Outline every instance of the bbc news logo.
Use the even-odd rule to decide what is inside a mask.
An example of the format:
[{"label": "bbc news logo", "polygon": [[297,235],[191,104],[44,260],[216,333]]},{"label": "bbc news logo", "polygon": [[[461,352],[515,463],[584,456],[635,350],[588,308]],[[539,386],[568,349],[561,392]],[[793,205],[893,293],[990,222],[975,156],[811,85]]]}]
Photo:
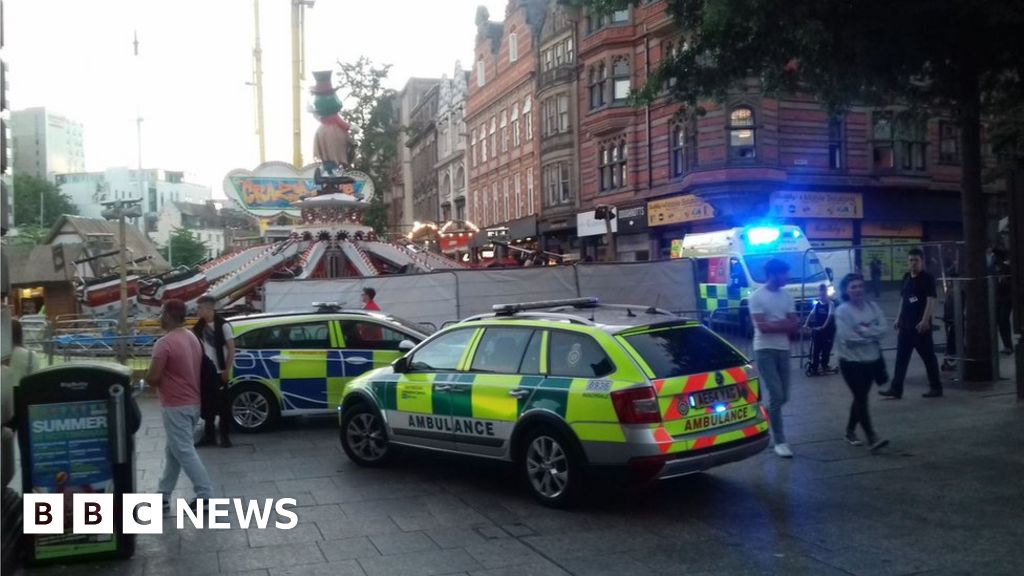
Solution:
[{"label": "bbc news logo", "polygon": [[[298,523],[298,516],[291,508],[296,507],[296,500],[291,498],[254,500],[235,498],[197,499],[194,510],[186,499],[178,499],[173,507],[176,528],[183,531],[187,523],[197,529],[227,530],[234,528],[230,521],[233,516],[240,528],[265,530],[271,527],[283,530],[294,529]],[[70,511],[65,510],[66,496],[62,494],[25,494],[23,502],[23,533],[28,534],[67,534],[66,520],[71,519],[71,534],[114,534],[115,518],[114,494],[74,493]],[[121,495],[122,534],[162,534],[164,530],[163,498],[161,494],[132,493]]]}]

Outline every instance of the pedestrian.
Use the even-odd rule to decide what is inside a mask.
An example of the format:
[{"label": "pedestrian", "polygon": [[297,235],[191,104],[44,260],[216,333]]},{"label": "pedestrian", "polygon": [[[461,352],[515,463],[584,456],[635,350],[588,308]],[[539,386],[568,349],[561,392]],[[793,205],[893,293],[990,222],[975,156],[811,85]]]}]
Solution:
[{"label": "pedestrian", "polygon": [[842,281],[840,287],[843,302],[836,311],[835,317],[837,332],[840,371],[853,396],[845,437],[850,444],[856,446],[863,445],[856,432],[858,424],[864,432],[871,450],[875,452],[887,445],[888,441],[878,437],[872,425],[869,412],[869,395],[876,378],[879,363],[883,362],[880,343],[887,330],[885,317],[878,305],[866,300],[863,277],[857,274],[848,274]]},{"label": "pedestrian", "polygon": [[364,287],[362,290],[361,299],[364,306],[363,310],[376,311],[382,311],[375,301],[376,291],[373,287]]},{"label": "pedestrian", "polygon": [[775,454],[784,458],[791,458],[793,454],[785,439],[782,417],[782,407],[787,402],[790,385],[790,336],[800,328],[793,298],[784,288],[788,280],[789,265],[781,260],[772,258],[765,265],[766,283],[749,297],[749,310],[755,329],[753,345],[757,369],[768,393],[768,411]]},{"label": "pedestrian", "polygon": [[923,269],[924,255],[922,249],[915,248],[908,250],[908,259],[909,271],[903,277],[900,294],[901,298],[899,309],[894,327],[897,331],[897,352],[895,374],[889,389],[878,391],[883,396],[894,399],[901,399],[903,392],[903,386],[912,353],[916,350],[924,363],[927,373],[930,389],[921,396],[928,398],[937,398],[943,395],[937,359],[935,354],[932,332],[932,316],[937,294],[934,277]]},{"label": "pedestrian", "polygon": [[872,288],[876,299],[880,298],[882,270],[882,264],[879,258],[876,256],[872,258],[869,265]]},{"label": "pedestrian", "polygon": [[[194,430],[200,418],[200,376],[203,354],[202,346],[199,341],[184,325],[186,314],[185,304],[180,300],[172,299],[164,303],[159,321],[166,333],[153,347],[151,363],[145,381],[156,389],[161,406],[166,439],[164,471],[158,485],[163,495],[165,512],[171,509],[170,499],[182,469],[192,482],[196,498],[209,499],[213,494],[212,483],[194,445]],[[196,499],[190,505],[195,509]]]},{"label": "pedestrian", "polygon": [[825,374],[832,371],[829,362],[836,332],[836,327],[834,319],[835,304],[828,294],[828,288],[826,284],[820,284],[818,297],[814,304],[810,313],[805,321],[804,328],[811,331],[812,344],[811,355],[811,373],[816,374]]},{"label": "pedestrian", "polygon": [[1001,248],[996,247],[991,250],[991,273],[995,278],[996,287],[995,292],[995,305],[998,330],[1003,347],[1002,354],[1013,355],[1013,347],[1011,319],[1013,299],[1011,270],[1006,252]]},{"label": "pedestrian", "polygon": [[231,326],[215,309],[216,299],[210,295],[203,295],[197,301],[197,311],[198,319],[193,329],[193,334],[202,342],[204,355],[202,361],[203,367],[201,379],[201,415],[204,421],[204,433],[201,439],[196,443],[196,447],[217,445],[217,433],[219,429],[220,446],[226,448],[230,447],[231,412],[227,389],[231,368],[234,362],[235,346]]}]

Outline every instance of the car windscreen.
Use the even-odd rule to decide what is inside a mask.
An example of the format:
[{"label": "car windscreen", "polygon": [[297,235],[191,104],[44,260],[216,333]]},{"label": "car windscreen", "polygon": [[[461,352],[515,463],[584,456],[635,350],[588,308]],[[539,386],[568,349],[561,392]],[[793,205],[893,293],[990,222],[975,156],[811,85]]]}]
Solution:
[{"label": "car windscreen", "polygon": [[669,327],[641,333],[628,333],[622,337],[628,344],[650,368],[655,378],[669,378],[720,370],[741,366],[749,362],[746,358],[706,327],[698,325],[686,325]]},{"label": "car windscreen", "polygon": [[751,254],[745,254],[743,257],[747,266],[749,273],[755,282],[760,283],[766,282],[765,265],[771,259],[781,260],[789,266],[788,276],[794,282],[802,282],[806,283],[815,282],[823,282],[827,279],[827,275],[818,258],[813,251],[808,253],[792,251],[793,252],[778,252]]}]

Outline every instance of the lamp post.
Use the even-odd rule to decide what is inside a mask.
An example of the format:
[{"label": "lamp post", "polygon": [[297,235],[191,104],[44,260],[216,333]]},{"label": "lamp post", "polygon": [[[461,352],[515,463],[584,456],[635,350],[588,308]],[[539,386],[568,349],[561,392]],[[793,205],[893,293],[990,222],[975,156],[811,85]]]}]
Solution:
[{"label": "lamp post", "polygon": [[101,203],[107,208],[101,213],[106,220],[117,220],[119,228],[118,235],[118,264],[120,279],[120,309],[118,327],[118,361],[123,364],[127,364],[127,351],[125,338],[127,331],[128,297],[127,284],[127,252],[126,229],[126,217],[139,218],[142,213],[140,205],[142,198],[119,200]]}]

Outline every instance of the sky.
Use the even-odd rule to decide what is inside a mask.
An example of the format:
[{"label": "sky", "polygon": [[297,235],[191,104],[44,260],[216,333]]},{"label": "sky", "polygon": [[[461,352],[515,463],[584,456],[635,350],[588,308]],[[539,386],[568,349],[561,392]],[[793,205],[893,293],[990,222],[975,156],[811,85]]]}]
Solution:
[{"label": "sky", "polygon": [[[138,165],[136,118],[142,116],[142,155],[144,167],[184,171],[222,196],[222,179],[233,168],[254,168],[258,163],[254,91],[252,87],[253,0],[5,0],[5,54],[9,62],[9,96],[13,110],[40,105],[83,123],[86,169],[97,172],[109,167]],[[408,78],[452,76],[456,59],[468,70],[474,47],[476,6],[486,5],[493,20],[502,20],[507,0],[319,0],[306,13],[306,82],[303,87],[303,161],[309,164],[316,121],[306,110],[311,101],[308,91],[313,70],[333,69],[338,60],[353,61],[363,54],[377,63],[393,64],[388,85],[399,90]],[[289,0],[260,0],[265,124],[267,159],[291,162],[291,57]],[[139,57],[132,55],[134,31],[138,31]]]}]

